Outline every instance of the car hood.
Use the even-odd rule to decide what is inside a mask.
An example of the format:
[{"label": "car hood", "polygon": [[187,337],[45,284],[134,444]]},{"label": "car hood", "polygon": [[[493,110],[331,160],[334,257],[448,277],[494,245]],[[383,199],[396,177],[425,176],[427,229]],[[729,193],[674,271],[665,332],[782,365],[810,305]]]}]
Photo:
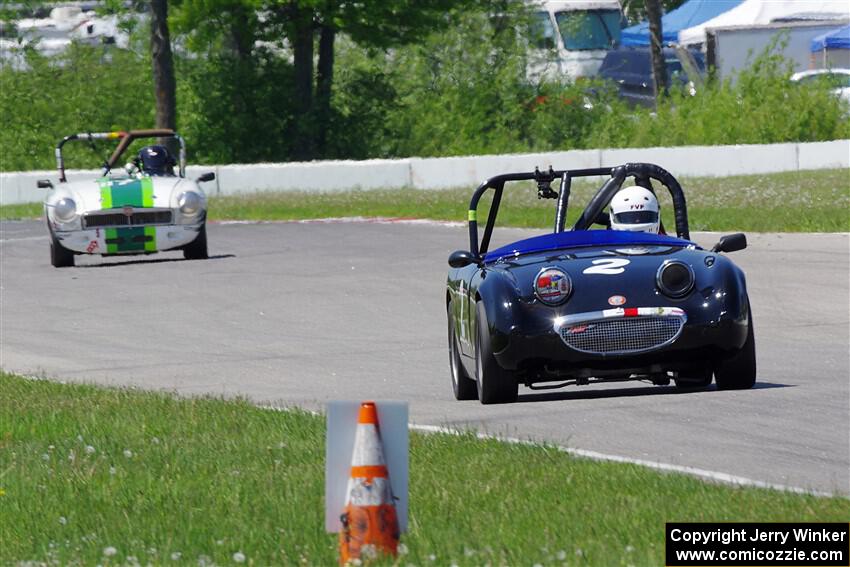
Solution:
[{"label": "car hood", "polygon": [[58,198],[64,192],[70,193],[77,203],[78,211],[83,212],[112,208],[135,207],[169,208],[175,206],[172,197],[180,186],[185,184],[194,190],[200,191],[193,183],[183,178],[166,176],[143,177],[139,178],[127,176],[123,177],[104,177],[92,180],[78,181],[60,185],[55,192]]},{"label": "car hood", "polygon": [[[622,233],[612,237],[612,231],[583,231],[583,233],[566,233],[518,242],[493,252],[497,259],[487,263],[485,270],[501,274],[511,283],[519,297],[530,305],[535,303],[534,282],[542,270],[548,268],[559,268],[568,274],[572,282],[571,299],[555,310],[562,314],[591,311],[619,307],[697,306],[720,299],[731,286],[734,264],[726,257],[700,249],[693,242],[665,236],[634,233]],[[695,286],[686,298],[676,299],[664,296],[659,290],[656,279],[660,267],[667,261],[680,261],[690,266],[694,273]]]}]

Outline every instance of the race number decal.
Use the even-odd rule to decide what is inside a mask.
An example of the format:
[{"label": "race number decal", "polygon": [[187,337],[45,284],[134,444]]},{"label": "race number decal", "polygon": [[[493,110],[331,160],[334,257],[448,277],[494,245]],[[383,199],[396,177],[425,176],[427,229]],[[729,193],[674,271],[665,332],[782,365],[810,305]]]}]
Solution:
[{"label": "race number decal", "polygon": [[586,274],[617,275],[624,272],[626,268],[623,268],[631,262],[627,259],[613,259],[600,259],[592,261],[593,266],[587,268],[581,273]]}]

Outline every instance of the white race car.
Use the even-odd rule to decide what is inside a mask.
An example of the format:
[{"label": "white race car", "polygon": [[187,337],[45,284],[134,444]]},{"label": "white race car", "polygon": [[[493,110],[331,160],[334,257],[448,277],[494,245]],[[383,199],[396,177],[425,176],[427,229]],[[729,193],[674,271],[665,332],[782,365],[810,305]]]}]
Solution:
[{"label": "white race car", "polygon": [[[206,259],[208,255],[206,229],[207,199],[198,184],[215,179],[215,173],[205,173],[195,180],[185,178],[185,144],[183,139],[172,130],[156,129],[125,132],[85,133],[66,136],[55,148],[60,183],[56,186],[49,180],[39,180],[38,187],[49,189],[44,201],[44,210],[51,241],[51,262],[54,267],[74,266],[75,254],[125,255],[130,254],[147,254],[161,251],[182,249],[185,259]],[[62,150],[65,143],[74,140],[93,141],[119,139],[118,145],[104,165],[103,173],[99,178],[70,182],[66,178]],[[112,171],[115,165],[134,141],[145,138],[172,138],[179,143],[179,161],[174,159],[165,145],[146,145],[125,167]]]}]

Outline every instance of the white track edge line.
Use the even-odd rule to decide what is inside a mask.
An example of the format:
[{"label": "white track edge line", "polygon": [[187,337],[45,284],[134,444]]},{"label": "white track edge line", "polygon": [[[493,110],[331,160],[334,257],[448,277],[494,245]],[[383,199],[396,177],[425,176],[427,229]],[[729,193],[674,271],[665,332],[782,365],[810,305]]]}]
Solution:
[{"label": "white track edge line", "polygon": [[[561,451],[571,455],[597,461],[613,462],[637,465],[660,471],[680,473],[723,484],[770,489],[784,492],[821,497],[835,497],[841,495],[831,493],[757,480],[721,472],[713,471],[682,465],[678,465],[648,460],[608,454],[590,450],[568,447],[557,445],[552,445]],[[480,439],[495,440],[513,444],[536,446],[544,445],[544,442],[507,437],[476,432],[476,437]],[[465,433],[461,430],[437,426],[410,424],[411,429],[428,433],[439,433],[453,435],[460,435]]]}]

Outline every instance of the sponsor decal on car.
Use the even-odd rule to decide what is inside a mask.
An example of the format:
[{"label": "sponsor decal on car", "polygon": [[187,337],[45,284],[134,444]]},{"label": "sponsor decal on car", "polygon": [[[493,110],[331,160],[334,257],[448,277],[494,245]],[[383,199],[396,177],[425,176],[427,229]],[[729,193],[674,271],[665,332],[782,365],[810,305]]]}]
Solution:
[{"label": "sponsor decal on car", "polygon": [[627,301],[625,297],[621,295],[615,295],[608,298],[609,305],[616,306],[624,305]]}]

